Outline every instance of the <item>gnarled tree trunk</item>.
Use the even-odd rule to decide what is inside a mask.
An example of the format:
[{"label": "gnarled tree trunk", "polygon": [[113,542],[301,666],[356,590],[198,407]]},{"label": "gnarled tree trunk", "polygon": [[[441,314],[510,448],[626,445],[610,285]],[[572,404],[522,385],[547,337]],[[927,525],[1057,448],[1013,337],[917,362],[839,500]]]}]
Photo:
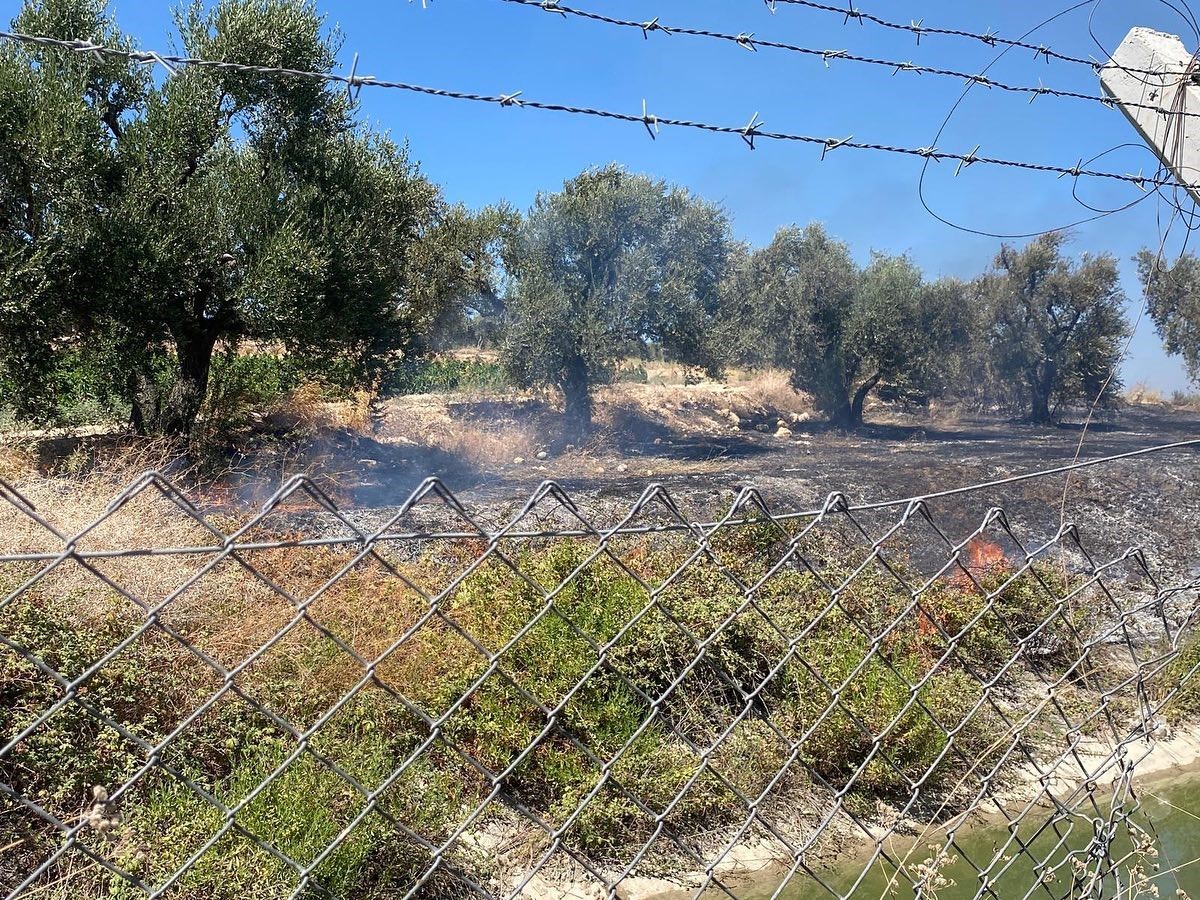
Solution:
[{"label": "gnarled tree trunk", "polygon": [[875,373],[860,385],[829,413],[831,423],[841,428],[852,429],[859,427],[863,424],[863,410],[866,398],[883,377],[880,373]]},{"label": "gnarled tree trunk", "polygon": [[1052,360],[1044,359],[1037,365],[1030,380],[1031,400],[1030,420],[1036,424],[1050,424],[1053,420],[1051,405],[1057,371],[1057,366]]},{"label": "gnarled tree trunk", "polygon": [[196,325],[190,323],[173,330],[177,370],[176,379],[165,392],[161,391],[149,374],[130,380],[132,410],[131,423],[138,433],[157,433],[172,436],[185,436],[192,431],[207,395],[212,357],[220,329],[213,324],[203,323]]},{"label": "gnarled tree trunk", "polygon": [[850,424],[853,428],[863,425],[863,408],[867,397],[881,379],[882,374],[877,372],[865,381],[855,392],[850,404]]},{"label": "gnarled tree trunk", "polygon": [[576,355],[565,364],[560,386],[564,397],[564,425],[566,434],[576,439],[585,437],[592,431],[592,405],[590,393],[590,380],[586,360],[580,355]]}]

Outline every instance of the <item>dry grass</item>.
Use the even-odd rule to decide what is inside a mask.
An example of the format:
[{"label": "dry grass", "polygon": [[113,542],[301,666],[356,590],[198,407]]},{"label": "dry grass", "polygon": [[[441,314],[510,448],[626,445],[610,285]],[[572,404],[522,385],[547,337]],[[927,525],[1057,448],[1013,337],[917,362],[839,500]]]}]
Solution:
[{"label": "dry grass", "polygon": [[326,398],[324,389],[319,384],[307,383],[294,389],[271,406],[262,416],[262,420],[269,426],[280,431],[291,433],[338,429],[361,432],[369,432],[372,426],[372,408],[375,394],[364,390],[356,391],[349,400],[331,401]]},{"label": "dry grass", "polygon": [[1177,410],[1192,412],[1200,412],[1200,393],[1194,392],[1174,391],[1171,397],[1170,402],[1171,407]]},{"label": "dry grass", "polygon": [[1165,402],[1165,398],[1161,391],[1151,387],[1144,382],[1137,382],[1125,391],[1124,400],[1131,404],[1162,406]]},{"label": "dry grass", "polygon": [[597,392],[597,420],[608,429],[627,429],[631,420],[638,419],[682,436],[712,435],[727,431],[761,426],[770,430],[782,425],[791,428],[814,416],[814,407],[808,395],[793,390],[785,373],[775,370],[758,372],[734,372],[723,382],[705,380],[694,384],[649,382],[645,384],[619,383]]},{"label": "dry grass", "polygon": [[1124,400],[1130,404],[1160,407],[1182,412],[1200,412],[1200,393],[1193,391],[1174,390],[1168,397],[1163,391],[1153,388],[1142,382],[1137,382],[1124,393]]},{"label": "dry grass", "polygon": [[732,382],[747,402],[757,407],[798,416],[811,415],[814,409],[812,399],[808,394],[796,391],[792,386],[788,374],[780,370],[769,369],[753,372],[738,372]]},{"label": "dry grass", "polygon": [[466,465],[485,466],[507,463],[518,457],[531,458],[544,444],[543,437],[548,411],[541,402],[516,400],[503,403],[467,395],[417,395],[390,401],[380,425],[378,438],[389,443],[412,446],[449,455]]},{"label": "dry grass", "polygon": [[37,455],[33,442],[26,440],[15,440],[0,443],[0,479],[12,481],[35,469],[37,465]]}]

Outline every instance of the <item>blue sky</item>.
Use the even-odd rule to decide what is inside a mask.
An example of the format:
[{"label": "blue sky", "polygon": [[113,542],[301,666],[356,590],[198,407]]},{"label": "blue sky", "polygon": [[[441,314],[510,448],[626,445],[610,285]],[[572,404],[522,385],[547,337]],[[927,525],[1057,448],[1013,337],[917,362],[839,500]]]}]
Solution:
[{"label": "blue sky", "polygon": [[[756,112],[770,129],[899,145],[928,146],[964,85],[956,80],[833,61],[766,49],[752,53],[731,44],[686,36],[640,33],[493,0],[417,0],[317,1],[345,35],[345,66],[359,52],[358,74],[489,94],[522,91],[529,98],[640,113],[643,99],[659,115],[741,126]],[[612,161],[677,182],[725,205],[741,238],[764,244],[780,225],[821,220],[865,261],[872,249],[910,253],[930,274],[974,275],[991,261],[1001,241],[944,226],[923,209],[917,193],[922,160],[844,149],[820,161],[819,147],[761,141],[752,153],[738,137],[665,129],[654,142],[639,125],[414,95],[368,87],[361,92],[362,112],[373,124],[409,141],[414,155],[450,198],[476,207],[504,198],[524,208],[539,190],[550,190],[585,167]],[[981,71],[999,51],[980,42],[928,35],[921,40],[824,12],[782,4],[774,15],[758,0],[577,0],[571,4],[624,18],[693,26],[970,72]],[[941,148],[1066,166],[1139,138],[1120,112],[1092,102],[1018,95],[975,87],[936,144]],[[1018,233],[1058,227],[1090,215],[1071,193],[1095,207],[1114,208],[1142,196],[1133,185],[973,166],[955,178],[952,162],[930,166],[924,196],[940,215],[974,229]],[[1134,24],[1181,34],[1190,48],[1195,38],[1179,15],[1157,0],[1103,0],[1061,18],[1029,39],[1081,58],[1101,53],[1088,32],[1089,13],[1099,42],[1112,49]],[[1017,37],[1062,7],[1033,0],[856,0],[861,8],[887,18]],[[1140,302],[1130,256],[1143,246],[1157,246],[1170,209],[1152,197],[1132,209],[1076,228],[1073,252],[1111,252],[1120,258],[1133,313]],[[1012,50],[988,74],[998,80],[1099,94],[1095,73],[1086,67],[1036,59],[1031,51]],[[1123,372],[1127,383],[1143,381],[1167,391],[1187,385],[1181,365],[1165,356],[1149,319],[1142,321]],[[113,0],[119,22],[147,48],[171,47],[170,4],[143,0]],[[1154,157],[1141,145],[1114,150],[1093,166],[1117,172],[1154,171]],[[19,7],[17,0],[0,0],[0,19],[9,20]],[[1177,224],[1167,250],[1178,250],[1183,228]]]}]

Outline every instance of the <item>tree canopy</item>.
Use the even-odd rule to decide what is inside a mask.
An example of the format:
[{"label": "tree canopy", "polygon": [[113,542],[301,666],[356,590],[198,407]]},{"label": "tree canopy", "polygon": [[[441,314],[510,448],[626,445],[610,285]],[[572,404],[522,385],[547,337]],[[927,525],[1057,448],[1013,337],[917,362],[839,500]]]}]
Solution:
[{"label": "tree canopy", "polygon": [[1168,265],[1160,255],[1149,250],[1142,250],[1136,257],[1138,273],[1146,295],[1148,310],[1168,353],[1182,357],[1189,376],[1193,381],[1200,381],[1200,260],[1194,254],[1186,253]]},{"label": "tree canopy", "polygon": [[[251,346],[287,356],[295,369],[348,385],[377,386],[398,361],[461,342],[498,346],[506,375],[522,386],[551,386],[562,393],[567,431],[577,437],[592,428],[592,389],[611,378],[623,357],[654,354],[716,376],[728,362],[781,367],[835,424],[860,425],[868,397],[883,386],[901,394],[931,396],[968,380],[988,399],[1048,423],[1065,404],[1116,396],[1121,347],[1128,330],[1116,262],[1108,254],[1067,259],[1062,234],[1043,236],[1021,249],[1004,245],[989,271],[973,281],[927,280],[909,256],[875,253],[864,267],[819,225],[781,228],[767,246],[752,250],[733,239],[726,213],[682,187],[612,165],[585,171],[520,214],[502,201],[475,212],[449,203],[398,142],[365,126],[349,93],[321,80],[189,64],[167,72],[121,58],[4,41],[0,48],[0,385],[5,407],[27,421],[54,421],[67,384],[82,385],[142,431],[187,434],[203,414],[215,356]],[[179,50],[187,56],[320,73],[334,71],[341,40],[310,0],[193,0],[176,11]],[[1152,316],[1170,352],[1182,355],[1193,378],[1200,377],[1200,261],[1188,254],[1169,267],[1143,251],[1137,260]],[[27,0],[12,25],[15,31],[133,49],[103,0]]]},{"label": "tree canopy", "polygon": [[1124,310],[1126,298],[1120,286],[1116,260],[1110,255],[1084,255],[1077,264],[1062,254],[1066,238],[1059,232],[1037,238],[1021,250],[1004,244],[991,271],[981,281],[986,337],[995,391],[1010,405],[1025,411],[1035,423],[1047,423],[1053,420],[1056,408],[1072,401],[1111,403],[1120,391],[1119,367],[1123,341],[1129,332]]},{"label": "tree canopy", "polygon": [[561,192],[539,195],[520,227],[514,266],[515,286],[508,308],[508,326],[503,356],[508,370],[524,385],[552,385],[563,394],[567,429],[573,436],[588,432],[592,422],[591,387],[609,379],[619,358],[657,347],[669,358],[717,373],[723,357],[714,335],[720,284],[724,276],[732,240],[727,219],[719,207],[695,197],[683,188],[612,166],[587,171],[565,183]]},{"label": "tree canopy", "polygon": [[[125,400],[138,428],[179,434],[190,430],[204,402],[214,348],[247,340],[278,344],[316,371],[336,362],[348,378],[368,382],[423,335],[450,297],[490,274],[487,262],[471,259],[461,240],[468,214],[451,209],[401,146],[360,124],[347,94],[312,79],[272,77],[219,68],[182,67],[156,81],[144,65],[39,47],[6,45],[0,52],[0,376],[14,405],[29,417],[46,410],[67,359],[91,363],[99,389]],[[310,3],[293,0],[220,0],[209,9],[194,1],[175,15],[183,52],[191,56],[323,72],[334,67],[339,40]],[[45,0],[26,3],[13,25],[22,32],[131,47],[100,0]]]},{"label": "tree canopy", "polygon": [[779,366],[789,372],[794,386],[812,394],[817,405],[835,422],[846,427],[861,424],[866,396],[883,381],[918,390],[932,389],[940,382],[951,347],[962,338],[962,285],[950,280],[927,285],[915,264],[908,257],[876,254],[865,269],[858,269],[846,244],[831,238],[819,224],[781,229],[769,245],[746,256],[725,287],[727,328],[736,335],[740,358],[754,364]]}]

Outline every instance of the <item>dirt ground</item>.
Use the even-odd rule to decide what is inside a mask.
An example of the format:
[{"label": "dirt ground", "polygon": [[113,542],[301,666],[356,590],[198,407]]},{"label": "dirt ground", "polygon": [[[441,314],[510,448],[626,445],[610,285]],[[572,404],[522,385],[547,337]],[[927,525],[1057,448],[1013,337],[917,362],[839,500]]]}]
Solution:
[{"label": "dirt ground", "polygon": [[[312,414],[302,429],[285,417],[274,440],[230,454],[229,471],[215,490],[197,489],[202,505],[241,517],[271,495],[289,474],[308,473],[367,529],[377,528],[428,476],[437,475],[483,527],[498,528],[510,520],[547,479],[559,483],[589,522],[599,528],[615,524],[652,483],[663,485],[679,511],[666,516],[660,506],[639,515],[633,524],[659,524],[675,515],[694,522],[720,519],[743,488],[755,487],[774,514],[817,508],[836,490],[854,504],[908,497],[1067,464],[1077,456],[1084,460],[1200,437],[1200,411],[1159,403],[1134,403],[1098,417],[1083,436],[1078,416],[1055,428],[1039,428],[990,416],[947,410],[905,410],[877,403],[868,409],[868,426],[850,434],[828,428],[779,373],[734,377],[724,383],[684,384],[678,373],[651,368],[646,383],[621,383],[597,392],[595,435],[584,446],[573,446],[558,435],[560,417],[553,397],[471,393],[405,396],[386,401],[370,415]],[[1200,457],[1194,447],[1083,469],[1071,476],[1063,506],[1065,476],[1057,475],[935,500],[928,506],[945,539],[915,521],[903,529],[911,544],[944,561],[945,540],[961,541],[995,508],[1001,507],[1024,550],[996,525],[988,534],[1015,557],[1054,537],[1063,523],[1075,523],[1083,547],[1100,563],[1136,546],[1169,582],[1200,574]],[[854,515],[867,545],[899,519],[904,507]],[[427,499],[409,518],[415,530],[454,524],[442,503]],[[547,526],[579,524],[550,497],[525,522]],[[70,497],[73,481],[60,475],[48,497]],[[16,482],[41,496],[44,472]],[[149,452],[139,455],[130,471],[160,466]],[[110,472],[110,497],[126,476]]]},{"label": "dirt ground", "polygon": [[[851,503],[866,503],[924,494],[1070,463],[1077,455],[1084,460],[1200,437],[1200,413],[1154,404],[1134,404],[1094,420],[1084,435],[1079,417],[1054,428],[1040,428],[986,416],[905,411],[879,405],[867,412],[871,423],[854,434],[830,429],[785,385],[759,382],[749,385],[618,385],[604,393],[598,405],[598,435],[584,448],[553,439],[558,415],[547,399],[408,397],[389,402],[370,436],[358,436],[332,454],[353,458],[340,482],[348,505],[361,509],[366,525],[381,521],[428,475],[439,475],[462,503],[490,527],[504,524],[547,478],[559,483],[595,525],[613,524],[652,483],[662,484],[688,520],[705,522],[725,513],[741,488],[755,487],[774,513],[819,508],[831,492],[841,491]],[[933,520],[955,542],[969,534],[994,506],[1004,508],[1012,530],[1028,550],[1053,537],[1064,523],[1076,523],[1083,548],[1101,561],[1137,547],[1168,575],[1200,574],[1200,448],[1192,447],[1084,469],[1070,476],[1058,475],[931,501]],[[898,508],[856,516],[869,534],[880,535],[903,511]],[[1009,553],[1021,551],[1003,535]],[[932,534],[918,540],[937,543]]]}]

